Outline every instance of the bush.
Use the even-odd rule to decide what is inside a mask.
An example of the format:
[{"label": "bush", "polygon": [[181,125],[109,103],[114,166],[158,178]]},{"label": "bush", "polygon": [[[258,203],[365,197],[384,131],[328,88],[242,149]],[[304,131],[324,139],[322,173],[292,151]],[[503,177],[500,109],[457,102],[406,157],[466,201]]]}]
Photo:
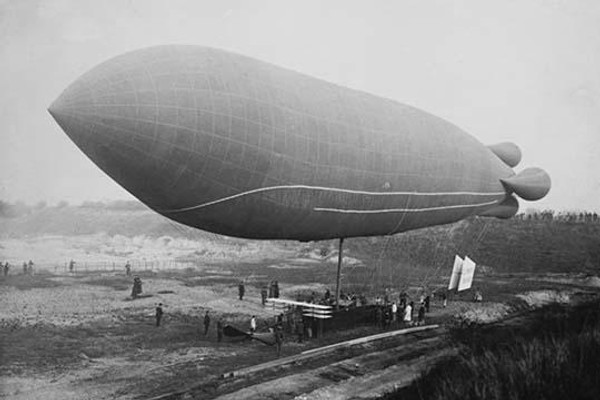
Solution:
[{"label": "bush", "polygon": [[531,323],[515,327],[502,327],[498,325],[455,327],[451,335],[461,346],[460,355],[438,364],[407,388],[388,394],[385,399],[562,399],[600,399],[600,382],[597,375],[600,370],[600,301],[573,308],[553,306],[540,311]]}]

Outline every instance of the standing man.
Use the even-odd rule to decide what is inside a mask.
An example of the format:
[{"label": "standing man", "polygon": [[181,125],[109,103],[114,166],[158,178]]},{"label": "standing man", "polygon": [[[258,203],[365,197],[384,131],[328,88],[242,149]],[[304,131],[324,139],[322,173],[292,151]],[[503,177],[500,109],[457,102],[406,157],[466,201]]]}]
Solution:
[{"label": "standing man", "polygon": [[304,329],[305,329],[304,325],[304,321],[302,316],[301,316],[296,325],[296,330],[298,343],[302,343],[304,338]]},{"label": "standing man", "polygon": [[274,283],[274,294],[273,292],[275,298],[279,298],[279,288],[278,281],[275,280]]},{"label": "standing man", "polygon": [[243,300],[243,297],[245,293],[245,286],[243,281],[240,281],[238,288],[239,300]]},{"label": "standing man", "polygon": [[414,306],[414,302],[411,301],[405,308],[404,312],[404,316],[403,320],[406,325],[412,325],[412,311]]},{"label": "standing man", "polygon": [[209,311],[206,311],[204,318],[204,336],[207,336],[209,329],[210,324],[210,320]]},{"label": "standing man", "polygon": [[69,272],[72,273],[74,272],[74,269],[75,263],[73,259],[71,259],[69,263]]},{"label": "standing man", "polygon": [[250,333],[253,334],[255,333],[257,326],[256,317],[254,314],[251,318],[250,323]]},{"label": "standing man", "polygon": [[162,303],[158,303],[158,305],[156,308],[155,319],[156,317],[156,327],[159,327],[163,314]]},{"label": "standing man", "polygon": [[31,275],[33,275],[33,268],[34,264],[32,260],[29,260],[28,265],[28,273]]},{"label": "standing man", "polygon": [[382,307],[381,305],[377,305],[377,307],[375,311],[376,313],[376,323],[378,328],[381,329],[383,328],[383,312]]},{"label": "standing man", "polygon": [[219,317],[219,319],[217,322],[217,336],[218,342],[221,342],[223,337],[224,322],[222,317]]},{"label": "standing man", "polygon": [[126,276],[130,276],[131,274],[131,266],[128,260],[125,266],[126,274]]},{"label": "standing man", "polygon": [[407,293],[403,291],[400,295],[399,297],[400,303],[400,307],[403,311],[406,308],[407,304]]},{"label": "standing man", "polygon": [[28,270],[28,267],[26,262],[23,262],[23,267],[22,265],[23,271],[23,275],[26,275]]},{"label": "standing man", "polygon": [[263,306],[267,305],[266,304],[267,294],[267,289],[264,285],[261,290],[261,301]]},{"label": "standing man", "polygon": [[397,318],[397,313],[398,309],[395,300],[392,304],[391,308],[392,318],[392,323],[394,327],[396,326]]},{"label": "standing man", "polygon": [[142,282],[139,276],[135,276],[133,281],[133,285],[131,297],[135,299],[136,297],[137,299],[138,295],[142,293]]},{"label": "standing man", "polygon": [[3,265],[3,270],[5,278],[7,275],[8,277],[10,266],[8,262],[5,262],[4,267]]},{"label": "standing man", "polygon": [[281,354],[282,345],[283,341],[283,330],[282,328],[279,324],[276,328],[275,333],[275,338],[277,349],[277,355],[280,356]]},{"label": "standing man", "polygon": [[424,325],[425,313],[425,306],[423,305],[421,305],[418,312],[418,320],[417,325],[419,326]]},{"label": "standing man", "polygon": [[269,290],[268,297],[270,298],[274,298],[274,281],[271,281],[269,284]]},{"label": "standing man", "polygon": [[430,295],[428,295],[425,297],[424,304],[425,308],[425,312],[429,313],[430,311],[430,305],[431,299]]}]

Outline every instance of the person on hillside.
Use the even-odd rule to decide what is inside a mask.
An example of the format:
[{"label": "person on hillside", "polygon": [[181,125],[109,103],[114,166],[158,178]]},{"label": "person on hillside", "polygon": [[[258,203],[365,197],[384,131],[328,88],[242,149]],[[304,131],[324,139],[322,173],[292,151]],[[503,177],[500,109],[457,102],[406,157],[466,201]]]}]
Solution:
[{"label": "person on hillside", "polygon": [[250,333],[252,334],[256,332],[257,326],[256,316],[254,315],[253,315],[250,320]]},{"label": "person on hillside", "polygon": [[135,276],[133,282],[133,286],[132,290],[131,297],[135,299],[136,298],[142,293],[142,282],[139,276]]},{"label": "person on hillside", "polygon": [[130,261],[127,261],[125,266],[126,276],[131,276],[131,266],[129,262]]},{"label": "person on hillside", "polygon": [[240,281],[239,285],[238,286],[238,290],[239,300],[243,300],[243,297],[245,293],[245,286],[243,281]]},{"label": "person on hillside", "polygon": [[206,311],[203,322],[204,326],[204,336],[207,336],[209,330],[210,322],[211,320],[209,315],[209,311]]},{"label": "person on hillside", "polygon": [[218,342],[221,342],[223,337],[224,323],[223,319],[224,318],[220,317],[217,322],[217,338]]},{"label": "person on hillside", "polygon": [[160,325],[163,314],[163,312],[162,303],[158,303],[158,305],[156,308],[155,319],[156,317],[156,327],[159,327]]},{"label": "person on hillside", "polygon": [[412,325],[412,311],[414,306],[414,302],[411,302],[405,307],[403,320],[406,325]]}]

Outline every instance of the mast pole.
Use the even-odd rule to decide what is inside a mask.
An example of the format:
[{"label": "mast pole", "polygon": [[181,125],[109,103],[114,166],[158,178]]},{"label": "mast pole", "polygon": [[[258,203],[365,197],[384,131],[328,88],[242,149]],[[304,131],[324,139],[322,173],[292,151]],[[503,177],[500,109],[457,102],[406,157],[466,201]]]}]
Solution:
[{"label": "mast pole", "polygon": [[336,310],[340,309],[339,308],[340,295],[341,283],[341,272],[343,256],[343,243],[344,239],[343,237],[339,239],[339,241],[338,262],[337,267],[337,272],[336,287],[335,298]]}]

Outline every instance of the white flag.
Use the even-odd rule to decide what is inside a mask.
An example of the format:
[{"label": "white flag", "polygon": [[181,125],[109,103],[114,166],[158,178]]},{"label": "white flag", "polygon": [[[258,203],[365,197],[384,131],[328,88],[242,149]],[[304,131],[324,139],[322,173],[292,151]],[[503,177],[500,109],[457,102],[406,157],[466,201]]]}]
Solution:
[{"label": "white flag", "polygon": [[458,291],[462,291],[471,288],[472,284],[476,265],[474,261],[467,257],[465,257],[464,262],[462,268],[460,279],[458,285]]},{"label": "white flag", "polygon": [[463,259],[457,255],[455,257],[454,264],[451,277],[450,276],[450,281],[448,286],[448,290],[452,290],[457,288],[462,268],[463,263]]}]

